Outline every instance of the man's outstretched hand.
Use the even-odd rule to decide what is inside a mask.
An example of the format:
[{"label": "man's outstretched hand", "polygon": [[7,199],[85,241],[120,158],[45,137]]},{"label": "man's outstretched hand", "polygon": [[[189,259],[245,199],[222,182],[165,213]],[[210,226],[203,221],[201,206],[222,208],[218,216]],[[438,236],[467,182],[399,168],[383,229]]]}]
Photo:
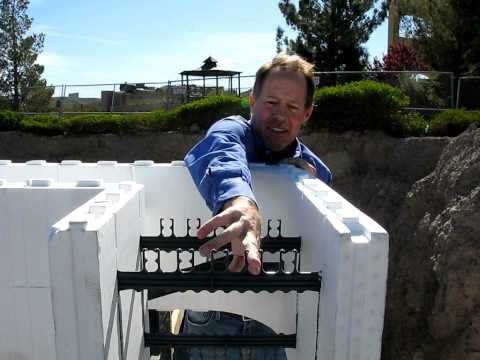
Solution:
[{"label": "man's outstretched hand", "polygon": [[[260,215],[256,204],[250,199],[246,197],[240,196],[226,202],[221,212],[202,225],[197,232],[197,236],[200,240],[205,238],[208,234],[221,226],[225,229],[222,233],[204,244],[199,248],[201,256],[207,256],[213,249],[217,250],[230,243],[233,255],[233,259],[229,266],[229,270],[233,272],[239,272],[244,268],[246,260],[249,273],[259,274],[261,269],[261,262],[259,254],[260,245],[261,223]],[[249,252],[245,260],[245,251]]]}]

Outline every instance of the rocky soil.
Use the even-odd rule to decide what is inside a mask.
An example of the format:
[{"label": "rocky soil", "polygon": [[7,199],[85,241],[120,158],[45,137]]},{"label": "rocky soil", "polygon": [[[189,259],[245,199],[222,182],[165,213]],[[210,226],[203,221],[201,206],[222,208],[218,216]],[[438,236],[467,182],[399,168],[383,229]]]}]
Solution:
[{"label": "rocky soil", "polygon": [[383,359],[442,360],[480,360],[480,129],[472,129],[453,139],[444,149],[433,171],[427,176],[414,183],[401,205],[398,214],[391,227],[389,277],[383,348]]}]

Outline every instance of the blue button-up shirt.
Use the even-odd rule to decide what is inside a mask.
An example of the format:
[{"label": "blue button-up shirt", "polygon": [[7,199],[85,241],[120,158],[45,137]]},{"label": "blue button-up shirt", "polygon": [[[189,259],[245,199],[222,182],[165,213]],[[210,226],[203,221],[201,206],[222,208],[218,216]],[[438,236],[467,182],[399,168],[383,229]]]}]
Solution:
[{"label": "blue button-up shirt", "polygon": [[273,164],[288,157],[296,157],[304,159],[316,168],[317,177],[329,185],[332,179],[331,171],[322,161],[297,139],[294,144],[282,153],[275,153],[266,148],[261,138],[255,134],[252,124],[240,116],[231,116],[215,123],[208,131],[205,137],[189,151],[185,158],[185,162],[198,189],[211,211],[216,214],[220,211],[227,200],[239,196],[245,196],[256,202],[252,186],[252,180],[248,163],[262,163]]}]

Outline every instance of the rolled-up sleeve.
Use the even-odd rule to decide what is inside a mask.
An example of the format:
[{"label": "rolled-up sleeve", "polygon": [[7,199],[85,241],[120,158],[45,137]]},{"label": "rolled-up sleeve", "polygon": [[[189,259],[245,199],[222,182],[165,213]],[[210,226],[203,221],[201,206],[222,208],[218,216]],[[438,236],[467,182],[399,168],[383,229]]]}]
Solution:
[{"label": "rolled-up sleeve", "polygon": [[243,136],[243,130],[234,124],[228,124],[234,126],[226,128],[220,126],[216,127],[212,127],[205,137],[194,147],[189,152],[185,157],[185,161],[194,182],[211,211],[216,214],[221,210],[225,201],[238,196],[245,196],[256,201],[253,193],[251,175],[248,164]]}]

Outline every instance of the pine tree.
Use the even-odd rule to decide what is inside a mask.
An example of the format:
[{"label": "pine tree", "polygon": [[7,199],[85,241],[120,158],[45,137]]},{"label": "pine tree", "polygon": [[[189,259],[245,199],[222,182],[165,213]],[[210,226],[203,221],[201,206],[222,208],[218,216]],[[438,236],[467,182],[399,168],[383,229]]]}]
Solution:
[{"label": "pine tree", "polygon": [[358,70],[364,70],[368,63],[368,53],[364,45],[375,28],[382,23],[386,16],[387,8],[385,1],[377,0],[299,0],[298,10],[290,0],[281,0],[279,6],[288,26],[292,28],[297,34],[295,39],[290,39],[285,36],[285,32],[281,27],[277,27],[277,51],[287,50],[289,52],[294,52],[314,63],[317,71]]},{"label": "pine tree", "polygon": [[41,75],[44,71],[44,67],[36,63],[37,58],[43,47],[44,39],[44,34],[28,34],[29,30],[32,24],[32,18],[28,16],[26,12],[29,4],[29,0],[1,0],[0,7],[0,91],[3,96],[8,98],[12,109],[18,111],[25,105],[25,101],[29,98],[29,94],[34,86],[36,87],[34,91],[38,93],[42,90],[42,86],[45,91],[52,93],[45,86],[45,81],[41,79]]}]

